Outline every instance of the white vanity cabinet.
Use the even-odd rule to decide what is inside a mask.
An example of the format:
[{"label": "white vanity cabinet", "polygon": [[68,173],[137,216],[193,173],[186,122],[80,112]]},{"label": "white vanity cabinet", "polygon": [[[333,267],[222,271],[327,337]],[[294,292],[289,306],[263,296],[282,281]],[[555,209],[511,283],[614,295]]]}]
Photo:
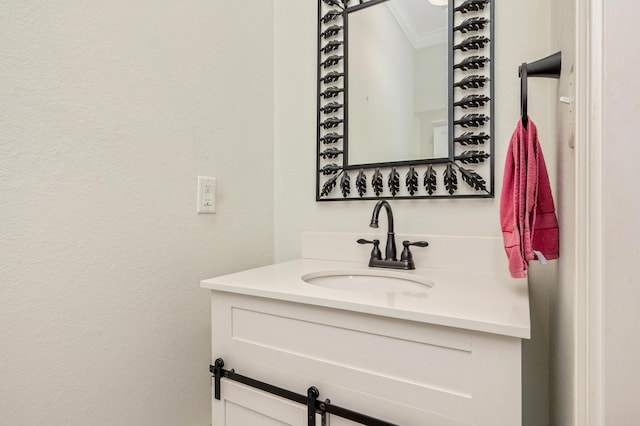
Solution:
[{"label": "white vanity cabinet", "polygon": [[[521,338],[382,315],[376,309],[356,311],[279,298],[275,289],[269,298],[258,288],[234,291],[208,283],[211,290],[212,357],[224,359],[224,369],[233,369],[239,374],[302,394],[312,385],[320,390],[319,400],[330,399],[333,404],[399,425],[434,426],[482,425],[487,426],[515,426],[521,424]],[[221,400],[213,400],[213,426],[306,425],[306,407],[229,380],[221,379]],[[330,426],[356,425],[350,421],[330,415]]]}]

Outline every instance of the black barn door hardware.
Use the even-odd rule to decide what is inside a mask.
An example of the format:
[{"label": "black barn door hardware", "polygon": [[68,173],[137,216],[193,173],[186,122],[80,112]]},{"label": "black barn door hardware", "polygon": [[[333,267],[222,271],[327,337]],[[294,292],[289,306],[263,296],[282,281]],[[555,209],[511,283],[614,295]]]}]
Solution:
[{"label": "black barn door hardware", "polygon": [[525,128],[527,127],[528,123],[527,108],[528,100],[528,96],[527,92],[528,88],[527,81],[529,77],[539,77],[554,78],[558,79],[560,77],[562,60],[561,51],[531,63],[523,63],[519,68],[519,76],[521,80],[521,112],[522,122]]},{"label": "black barn door hardware", "polygon": [[214,379],[214,395],[215,399],[220,400],[221,396],[221,378],[235,381],[246,385],[278,396],[291,401],[307,406],[307,426],[316,426],[315,415],[320,414],[323,419],[323,424],[326,424],[325,415],[330,414],[350,420],[357,423],[369,426],[399,426],[355,411],[331,404],[330,400],[319,401],[318,398],[320,394],[319,390],[314,386],[308,387],[306,395],[297,393],[238,374],[233,369],[229,370],[223,368],[224,362],[221,358],[217,358],[214,364],[209,366],[209,370]]}]

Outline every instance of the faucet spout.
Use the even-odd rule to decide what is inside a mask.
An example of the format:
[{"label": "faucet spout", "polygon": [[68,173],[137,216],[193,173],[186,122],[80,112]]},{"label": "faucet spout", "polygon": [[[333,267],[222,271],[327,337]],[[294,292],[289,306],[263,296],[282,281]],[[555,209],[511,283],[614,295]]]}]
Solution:
[{"label": "faucet spout", "polygon": [[390,260],[397,261],[397,254],[395,240],[394,226],[393,213],[390,204],[385,200],[380,200],[375,206],[372,215],[370,227],[374,228],[378,228],[378,220],[381,208],[384,207],[387,215],[388,226],[387,239],[385,251],[385,260]]}]

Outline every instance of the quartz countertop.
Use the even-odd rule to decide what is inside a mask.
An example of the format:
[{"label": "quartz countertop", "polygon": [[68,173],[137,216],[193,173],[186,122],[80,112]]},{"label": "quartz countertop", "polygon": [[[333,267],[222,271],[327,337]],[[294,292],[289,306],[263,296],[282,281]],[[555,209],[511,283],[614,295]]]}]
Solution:
[{"label": "quartz countertop", "polygon": [[420,268],[401,272],[420,275],[434,282],[435,286],[417,291],[385,292],[370,292],[329,289],[304,282],[301,277],[306,274],[322,271],[389,271],[377,268],[369,268],[366,264],[360,263],[310,259],[298,259],[208,279],[201,282],[201,287],[212,290],[267,298],[376,315],[425,323],[528,339],[530,335],[529,297],[527,279],[512,279],[508,273],[501,273],[471,270],[462,267],[458,269]]}]

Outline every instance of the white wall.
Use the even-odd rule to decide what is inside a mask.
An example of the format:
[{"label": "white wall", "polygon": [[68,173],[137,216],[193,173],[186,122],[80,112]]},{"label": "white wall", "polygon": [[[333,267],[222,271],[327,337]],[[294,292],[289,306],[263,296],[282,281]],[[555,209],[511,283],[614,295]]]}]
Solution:
[{"label": "white wall", "polygon": [[[577,397],[575,388],[576,376],[576,312],[577,308],[576,295],[575,256],[576,220],[575,191],[576,153],[575,144],[581,142],[575,140],[575,106],[554,102],[552,111],[555,115],[556,128],[555,132],[556,144],[554,149],[557,159],[555,166],[557,194],[556,205],[558,213],[561,246],[558,264],[558,284],[549,288],[549,320],[548,329],[549,349],[550,425],[573,425],[576,420],[575,414]],[[576,0],[562,0],[550,2],[551,11],[552,51],[562,51],[562,72],[558,84],[558,91],[553,95],[557,100],[560,96],[575,97],[576,41]]]},{"label": "white wall", "polygon": [[603,334],[603,365],[604,425],[623,425],[640,424],[640,413],[637,408],[638,395],[640,391],[640,377],[638,366],[640,355],[640,324],[638,312],[640,297],[639,273],[640,245],[640,202],[638,198],[637,167],[635,160],[640,157],[640,146],[637,142],[637,125],[640,112],[640,82],[631,72],[640,66],[637,47],[622,48],[630,45],[629,28],[636,27],[639,10],[637,2],[626,0],[608,0],[603,2],[604,10],[603,22],[604,34],[603,56],[604,60],[603,91],[603,139],[602,143],[603,191],[602,197],[603,213],[603,291],[601,300],[593,302],[601,303],[604,322],[601,327]]},{"label": "white wall", "polygon": [[[275,6],[275,208],[275,256],[277,261],[300,257],[300,233],[305,230],[359,232],[371,232],[368,223],[374,202],[315,202],[316,102],[316,38],[317,4],[315,0],[294,2],[276,1]],[[550,2],[533,2],[524,0],[498,1],[496,8],[495,94],[496,194],[500,194],[504,161],[509,140],[519,116],[519,90],[518,65],[552,54],[550,31],[540,29],[550,27]],[[451,235],[501,236],[499,220],[499,195],[495,199],[471,200],[392,200],[396,222],[396,230],[403,233]],[[531,316],[535,319],[533,339],[525,350],[525,412],[531,425],[542,425],[547,421],[549,292],[556,282],[555,266],[543,268],[534,265],[530,280],[533,303]],[[538,126],[553,189],[557,190],[555,159],[556,140],[554,98],[558,81],[545,79],[534,79],[530,82],[529,113]]]},{"label": "white wall", "polygon": [[416,51],[415,58],[416,62],[415,81],[416,93],[414,94],[415,108],[416,111],[421,111],[444,110],[445,112],[441,119],[447,119],[446,111],[447,113],[448,89],[447,85],[448,73],[448,44],[446,40],[444,42],[427,46]]},{"label": "white wall", "polygon": [[[349,83],[348,89],[349,103],[349,160],[352,164],[375,163],[391,158],[397,160],[413,159],[420,151],[419,124],[415,114],[413,95],[415,91],[415,55],[413,47],[388,7],[371,7],[349,14],[349,25],[350,33],[356,35],[349,38]],[[383,81],[389,81],[396,77],[402,82],[395,86],[379,83]]]},{"label": "white wall", "polygon": [[[0,3],[0,273],[0,423],[14,425],[205,425],[210,423],[210,337],[208,292],[199,289],[199,279],[267,263],[273,259],[273,27],[272,1],[126,1],[92,2],[73,0],[56,2],[24,0]],[[218,214],[195,215],[195,186],[197,174],[218,177]]]},{"label": "white wall", "polygon": [[[419,157],[432,157],[437,158],[446,157],[448,152],[448,133],[446,129],[446,124],[448,120],[448,89],[447,85],[448,73],[448,45],[446,41],[419,49],[416,53],[415,91],[414,95],[415,111],[420,120],[420,130],[421,148]],[[447,136],[436,140],[434,135],[434,122],[443,123],[443,129]]]}]

